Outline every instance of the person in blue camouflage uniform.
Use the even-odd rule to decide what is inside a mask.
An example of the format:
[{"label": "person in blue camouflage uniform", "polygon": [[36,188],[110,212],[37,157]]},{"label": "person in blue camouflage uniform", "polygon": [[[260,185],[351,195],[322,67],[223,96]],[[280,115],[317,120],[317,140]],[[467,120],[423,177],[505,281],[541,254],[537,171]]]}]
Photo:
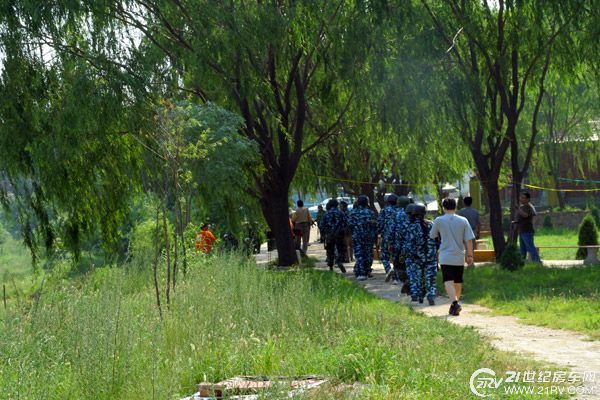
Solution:
[{"label": "person in blue camouflage uniform", "polygon": [[357,198],[356,206],[350,213],[348,219],[348,224],[352,232],[352,241],[355,260],[354,273],[358,280],[365,280],[371,274],[373,259],[373,249],[377,235],[377,220],[374,211],[368,208],[369,204],[368,196],[362,195]]},{"label": "person in blue camouflage uniform", "polygon": [[344,232],[348,225],[347,217],[343,212],[338,209],[338,201],[334,199],[329,201],[326,207],[327,209],[326,213],[322,216],[320,229],[321,235],[324,240],[326,252],[326,261],[330,270],[333,270],[334,261],[343,274],[347,271],[343,265],[344,255],[346,251],[344,241]]},{"label": "person in blue camouflage uniform", "polygon": [[[390,262],[392,254],[391,250],[393,247],[393,231],[396,217],[398,210],[396,207],[398,197],[394,194],[390,194],[387,199],[387,203],[381,211],[380,211],[377,222],[377,231],[380,236],[381,234],[381,248],[380,259],[384,267],[387,276],[392,269]],[[393,284],[398,284],[399,282],[397,271],[393,271]]]},{"label": "person in blue camouflage uniform", "polygon": [[409,294],[410,289],[409,288],[408,276],[406,272],[406,265],[404,261],[403,250],[404,235],[406,226],[408,222],[408,218],[405,212],[405,208],[409,206],[412,200],[406,196],[400,196],[397,201],[398,205],[397,212],[392,231],[392,242],[391,251],[393,255],[394,265],[394,273],[386,275],[386,281],[392,280],[393,275],[403,283],[401,293]]},{"label": "person in blue camouflage uniform", "polygon": [[430,238],[429,234],[433,225],[431,221],[424,219],[426,212],[426,207],[422,204],[416,204],[408,209],[408,221],[405,231],[403,245],[403,252],[407,268],[407,272],[409,277],[411,300],[423,303],[424,296],[428,298],[429,305],[435,305],[436,289],[437,263],[437,253],[438,245],[437,241]]}]

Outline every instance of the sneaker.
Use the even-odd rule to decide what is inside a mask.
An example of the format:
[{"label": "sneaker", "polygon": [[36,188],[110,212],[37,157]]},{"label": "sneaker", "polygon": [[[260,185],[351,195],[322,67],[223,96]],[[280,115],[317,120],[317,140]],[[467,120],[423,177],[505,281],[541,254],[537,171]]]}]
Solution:
[{"label": "sneaker", "polygon": [[457,303],[455,300],[451,305],[448,313],[450,315],[454,315],[454,311]]},{"label": "sneaker", "polygon": [[342,266],[344,265],[340,263],[339,265],[338,263],[338,267],[342,273],[346,273],[346,270],[344,266]]},{"label": "sneaker", "polygon": [[419,300],[418,297],[414,296],[411,296],[411,301],[413,302],[417,302]]},{"label": "sneaker", "polygon": [[396,279],[395,279],[392,281],[392,285],[399,285],[400,283],[400,281]]},{"label": "sneaker", "polygon": [[368,272],[367,275],[368,278],[373,278],[374,277],[372,273],[370,272]]},{"label": "sneaker", "polygon": [[329,267],[329,271],[333,271],[333,266],[331,265],[327,266]]},{"label": "sneaker", "polygon": [[424,300],[421,296],[420,298],[419,296],[418,301],[420,304],[423,304]]},{"label": "sneaker", "polygon": [[402,287],[401,292],[401,293],[409,295],[410,289],[409,291],[409,286],[407,282],[405,282]]},{"label": "sneaker", "polygon": [[367,276],[363,275],[360,275],[359,277],[358,275],[356,279],[359,281],[364,281],[368,279]]},{"label": "sneaker", "polygon": [[428,300],[428,304],[431,306],[434,306],[435,304],[435,303],[434,299],[429,298]]},{"label": "sneaker", "polygon": [[455,316],[459,316],[462,309],[461,304],[458,302],[456,302],[456,306],[455,306],[453,315]]}]

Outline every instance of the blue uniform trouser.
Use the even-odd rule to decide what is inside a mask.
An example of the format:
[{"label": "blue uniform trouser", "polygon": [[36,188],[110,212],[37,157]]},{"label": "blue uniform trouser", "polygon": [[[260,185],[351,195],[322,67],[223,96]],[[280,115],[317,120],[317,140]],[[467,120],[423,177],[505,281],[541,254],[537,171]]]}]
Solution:
[{"label": "blue uniform trouser", "polygon": [[390,262],[391,258],[391,254],[388,249],[389,245],[389,241],[385,239],[382,239],[380,253],[380,259],[384,267],[386,274],[391,268]]},{"label": "blue uniform trouser", "polygon": [[326,261],[328,266],[330,267],[334,265],[334,260],[336,265],[341,265],[344,260],[344,256],[346,248],[344,241],[343,235],[339,234],[337,237],[327,240],[325,244],[326,254]]},{"label": "blue uniform trouser", "polygon": [[353,237],[352,240],[352,244],[354,252],[355,261],[354,270],[355,276],[364,276],[368,275],[371,271],[371,267],[373,262],[373,250],[374,242],[361,240],[363,238]]},{"label": "blue uniform trouser", "polygon": [[520,245],[520,252],[522,257],[525,258],[528,251],[531,255],[532,261],[539,262],[540,258],[536,248],[534,244],[534,233],[519,233]]},{"label": "blue uniform trouser", "polygon": [[433,300],[436,296],[437,261],[432,261],[428,262],[426,261],[414,259],[410,257],[406,259],[407,272],[409,279],[411,298],[424,298],[426,297]]}]

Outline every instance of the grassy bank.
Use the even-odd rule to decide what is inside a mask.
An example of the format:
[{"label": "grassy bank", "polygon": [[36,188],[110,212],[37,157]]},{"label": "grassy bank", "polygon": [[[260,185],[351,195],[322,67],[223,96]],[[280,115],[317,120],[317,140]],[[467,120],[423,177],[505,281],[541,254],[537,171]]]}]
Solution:
[{"label": "grassy bank", "polygon": [[466,301],[490,307],[501,314],[518,316],[524,322],[553,328],[573,330],[588,334],[596,339],[600,339],[600,266],[579,267],[568,269],[552,269],[533,264],[527,264],[521,271],[509,272],[495,266],[478,267],[465,272],[465,288],[464,297]]},{"label": "grassy bank", "polygon": [[[441,320],[416,315],[409,308],[377,299],[335,274],[310,270],[279,272],[258,269],[251,263],[234,257],[200,259],[185,280],[179,283],[169,310],[164,309],[164,320],[159,319],[149,272],[119,268],[100,268],[83,277],[66,279],[64,273],[55,272],[45,280],[45,286],[37,304],[31,300],[27,308],[12,308],[2,316],[0,328],[0,391],[6,398],[49,399],[175,399],[194,392],[196,384],[202,381],[216,381],[239,374],[264,375],[290,375],[315,374],[328,376],[339,382],[369,384],[364,397],[377,399],[418,398],[462,399],[470,397],[469,378],[473,371],[484,366],[503,374],[507,369],[524,370],[533,365],[494,350],[472,330],[458,327]],[[343,394],[324,393],[322,398],[345,398]]]}]

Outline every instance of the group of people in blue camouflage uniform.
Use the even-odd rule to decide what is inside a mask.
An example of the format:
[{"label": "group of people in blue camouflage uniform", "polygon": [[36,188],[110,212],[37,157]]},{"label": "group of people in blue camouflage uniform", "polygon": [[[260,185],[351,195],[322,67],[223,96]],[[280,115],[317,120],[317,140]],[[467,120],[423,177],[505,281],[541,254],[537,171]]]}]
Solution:
[{"label": "group of people in blue camouflage uniform", "polygon": [[411,203],[412,199],[392,194],[387,198],[386,205],[381,211],[378,217],[369,207],[369,198],[363,195],[358,198],[354,208],[350,213],[345,213],[338,209],[338,200],[331,200],[327,205],[327,210],[321,219],[319,226],[327,253],[327,264],[332,271],[335,264],[342,272],[346,272],[343,263],[345,251],[344,232],[349,228],[352,233],[352,245],[355,256],[354,274],[358,280],[365,280],[372,276],[373,250],[376,243],[378,234],[381,235],[381,260],[386,273],[386,281],[392,280],[392,284],[403,284],[403,292],[410,295],[412,301],[423,302],[426,297],[430,305],[435,304],[438,242],[428,237],[433,223],[425,219],[426,209],[424,205]]}]

